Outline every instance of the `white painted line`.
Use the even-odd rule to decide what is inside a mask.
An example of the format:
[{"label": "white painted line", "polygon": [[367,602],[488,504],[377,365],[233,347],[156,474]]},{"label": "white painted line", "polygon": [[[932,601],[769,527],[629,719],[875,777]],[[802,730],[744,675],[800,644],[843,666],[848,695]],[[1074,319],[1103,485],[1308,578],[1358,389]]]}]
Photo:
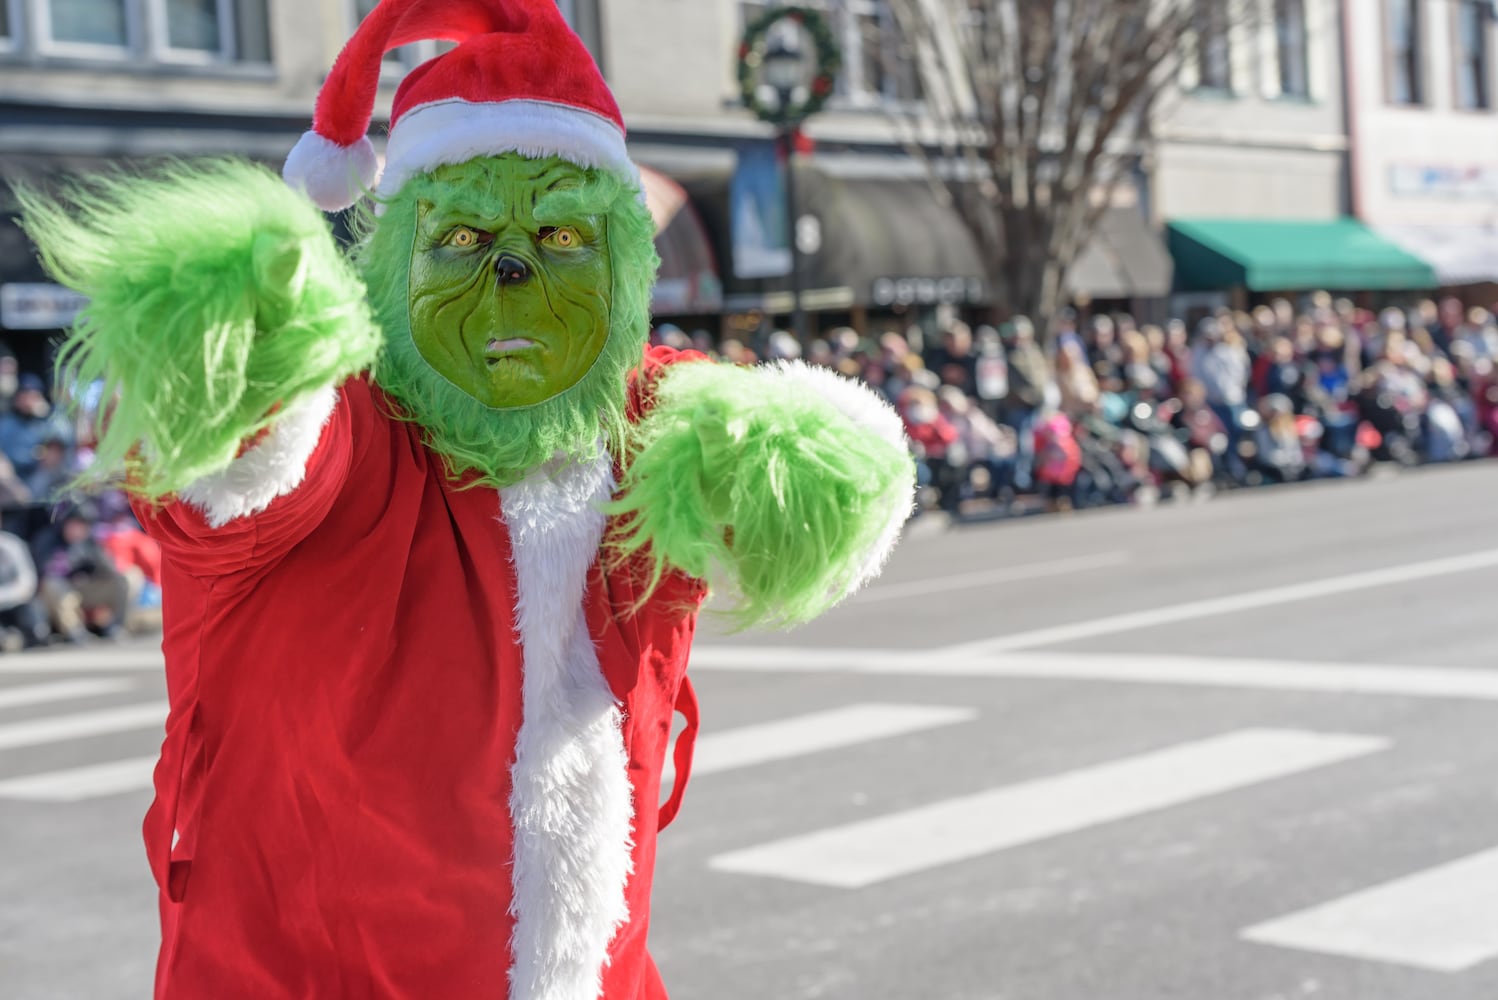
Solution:
[{"label": "white painted line", "polygon": [[1092,681],[1448,699],[1498,700],[1498,672],[1479,668],[1448,668],[1344,664],[1157,655],[1070,653],[1016,653],[988,656],[917,650],[897,652],[863,649],[807,649],[768,647],[705,647],[693,651],[692,669],[774,673],[837,672],[884,675]]},{"label": "white painted line", "polygon": [[52,701],[81,698],[118,692],[134,686],[131,681],[112,679],[80,679],[0,689],[0,709],[39,704]]},{"label": "white painted line", "polygon": [[1427,579],[1440,576],[1498,567],[1498,548],[1465,555],[1363,572],[1110,616],[1092,620],[1016,633],[991,639],[948,647],[945,651],[953,653],[998,652],[1059,644],[1186,621]]},{"label": "white painted line", "polygon": [[1269,730],[1244,730],[1045,778],[1026,782],[717,856],[708,863],[716,870],[775,877],[824,886],[856,888],[1161,809],[1369,754],[1388,747],[1389,740],[1369,736]]},{"label": "white painted line", "polygon": [[121,760],[105,764],[24,776],[0,781],[0,798],[40,802],[74,802],[151,788],[156,756]]},{"label": "white painted line", "polygon": [[65,649],[7,654],[0,655],[0,674],[60,673],[82,671],[95,672],[157,670],[163,669],[164,659],[159,649],[143,648],[113,648],[102,646],[79,650]]},{"label": "white painted line", "polygon": [[1089,556],[1007,567],[985,571],[954,575],[941,578],[876,586],[857,595],[850,603],[862,604],[973,588],[977,587],[1056,576],[1095,569],[1119,566],[1129,562],[1128,552],[1106,552]]},{"label": "white painted line", "polygon": [[1242,931],[1242,938],[1263,944],[1450,973],[1461,972],[1498,955],[1498,850],[1490,850],[1389,882]]},{"label": "white painted line", "polygon": [[166,702],[152,702],[77,714],[39,718],[0,726],[0,749],[38,745],[103,734],[163,726],[169,708]]},{"label": "white painted line", "polygon": [[968,721],[977,717],[977,711],[964,708],[879,704],[857,704],[829,711],[813,713],[763,724],[747,726],[700,737],[696,744],[692,769],[693,776],[736,769]]}]

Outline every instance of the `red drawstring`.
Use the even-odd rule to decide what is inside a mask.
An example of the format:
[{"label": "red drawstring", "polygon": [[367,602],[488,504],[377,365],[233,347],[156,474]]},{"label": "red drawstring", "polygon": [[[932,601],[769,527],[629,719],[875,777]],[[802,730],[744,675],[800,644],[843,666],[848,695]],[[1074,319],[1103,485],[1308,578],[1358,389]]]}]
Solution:
[{"label": "red drawstring", "polygon": [[699,722],[698,704],[693,687],[689,679],[683,677],[673,709],[684,717],[686,726],[676,739],[673,759],[674,763],[674,773],[672,790],[668,800],[659,810],[658,829],[663,829],[677,816],[689,777]]}]

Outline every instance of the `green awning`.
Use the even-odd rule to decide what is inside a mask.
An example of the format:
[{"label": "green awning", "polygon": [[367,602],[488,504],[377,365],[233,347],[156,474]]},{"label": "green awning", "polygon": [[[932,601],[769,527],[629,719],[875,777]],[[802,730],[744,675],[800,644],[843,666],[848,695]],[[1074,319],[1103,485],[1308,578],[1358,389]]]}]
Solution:
[{"label": "green awning", "polygon": [[1237,219],[1200,219],[1171,221],[1167,229],[1167,245],[1175,261],[1179,287],[1187,291],[1218,290],[1239,287],[1261,292],[1326,290],[1333,291],[1420,290],[1435,288],[1440,284],[1432,267],[1351,218],[1328,221],[1268,221]]}]

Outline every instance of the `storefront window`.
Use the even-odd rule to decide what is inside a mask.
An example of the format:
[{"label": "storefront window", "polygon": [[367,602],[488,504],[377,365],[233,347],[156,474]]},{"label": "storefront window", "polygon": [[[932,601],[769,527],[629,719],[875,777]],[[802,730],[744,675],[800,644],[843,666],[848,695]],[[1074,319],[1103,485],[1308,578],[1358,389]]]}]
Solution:
[{"label": "storefront window", "polygon": [[1230,20],[1227,9],[1227,0],[1198,0],[1197,15],[1197,49],[1198,87],[1205,89],[1231,91],[1231,66]]},{"label": "storefront window", "polygon": [[1387,94],[1390,102],[1396,104],[1417,105],[1423,103],[1423,67],[1419,8],[1420,0],[1385,0],[1386,58]]},{"label": "storefront window", "polygon": [[130,42],[129,23],[125,0],[48,0],[48,41],[62,45],[95,47],[125,50]]},{"label": "storefront window", "polygon": [[1309,84],[1307,38],[1307,24],[1304,0],[1275,0],[1275,15],[1280,91],[1285,96],[1305,98],[1309,96]]},{"label": "storefront window", "polygon": [[1456,101],[1459,108],[1474,110],[1490,108],[1489,74],[1490,68],[1488,37],[1489,25],[1484,6],[1475,0],[1461,0],[1456,10],[1458,62],[1456,70]]}]

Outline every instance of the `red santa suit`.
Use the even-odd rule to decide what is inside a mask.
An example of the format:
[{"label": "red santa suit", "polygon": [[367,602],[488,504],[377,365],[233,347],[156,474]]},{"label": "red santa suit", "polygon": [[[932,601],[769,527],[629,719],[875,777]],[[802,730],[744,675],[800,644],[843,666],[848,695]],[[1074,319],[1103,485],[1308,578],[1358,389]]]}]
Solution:
[{"label": "red santa suit", "polygon": [[[543,470],[502,491],[453,483],[413,423],[391,418],[391,403],[368,381],[355,380],[295,407],[233,466],[162,509],[139,511],[165,553],[165,652],[171,711],[144,837],[159,891],[163,934],[155,995],[160,1000],[304,1000],[310,998],[581,1000],[654,1000],[666,996],[645,945],[656,832],[676,808],[689,766],[696,707],[683,674],[703,584],[671,576],[638,613],[634,572],[605,573],[596,560],[617,471],[606,454],[588,466]],[[657,807],[674,705],[693,723],[678,746],[678,783],[665,810]],[[655,348],[642,371],[654,372],[672,353]],[[645,400],[632,388],[635,417]]]}]

